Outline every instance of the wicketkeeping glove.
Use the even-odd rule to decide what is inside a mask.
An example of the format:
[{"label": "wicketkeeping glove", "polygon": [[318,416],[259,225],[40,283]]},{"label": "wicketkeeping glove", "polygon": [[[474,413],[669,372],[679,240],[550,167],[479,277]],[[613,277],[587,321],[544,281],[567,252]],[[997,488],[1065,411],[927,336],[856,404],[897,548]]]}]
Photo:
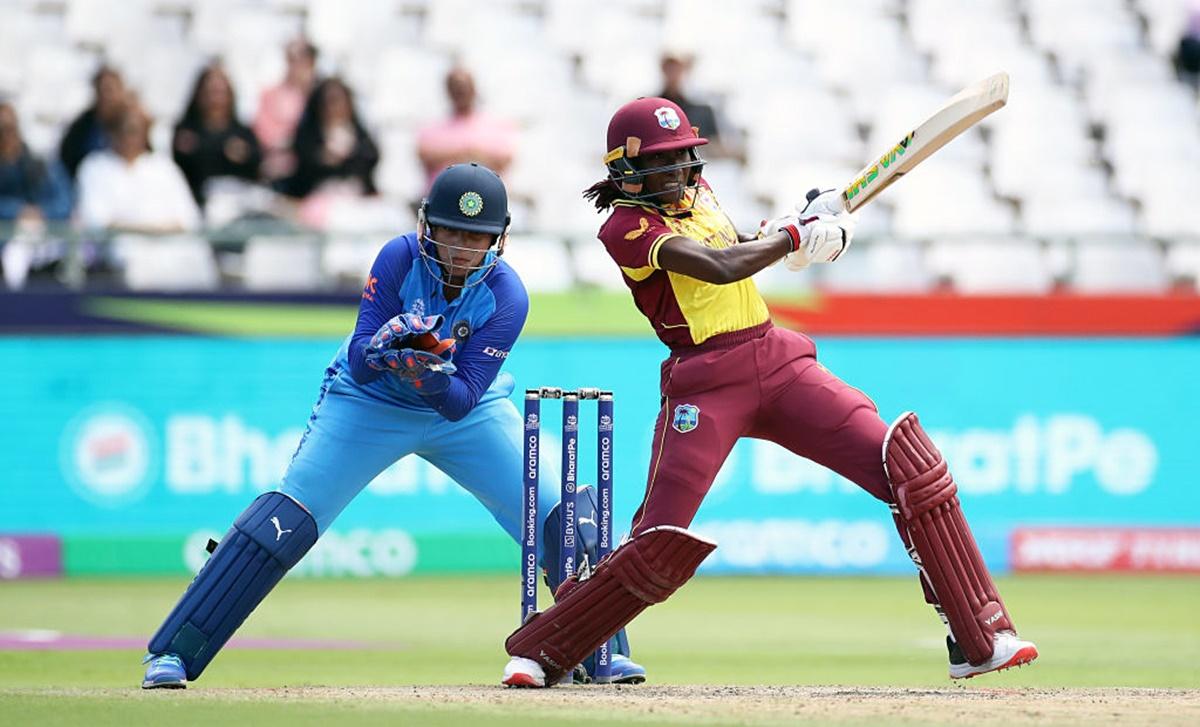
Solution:
[{"label": "wicketkeeping glove", "polygon": [[405,367],[399,359],[399,353],[403,350],[433,353],[440,362],[447,363],[455,348],[455,339],[439,339],[436,332],[445,319],[440,315],[423,317],[409,312],[393,318],[383,325],[371,339],[365,351],[365,363],[374,370],[395,372]]},{"label": "wicketkeeping glove", "polygon": [[456,372],[456,367],[449,359],[430,352],[407,348],[396,351],[392,351],[396,355],[384,357],[390,371],[399,377],[402,382],[409,384],[420,393],[427,395],[440,393],[450,386],[449,376]]}]

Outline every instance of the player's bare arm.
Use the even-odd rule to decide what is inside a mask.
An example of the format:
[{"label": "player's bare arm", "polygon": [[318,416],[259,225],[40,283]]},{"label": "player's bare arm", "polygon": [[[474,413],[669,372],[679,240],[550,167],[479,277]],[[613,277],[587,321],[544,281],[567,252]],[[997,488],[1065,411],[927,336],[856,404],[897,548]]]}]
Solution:
[{"label": "player's bare arm", "polygon": [[779,260],[793,250],[792,239],[786,231],[780,231],[759,239],[752,236],[740,244],[724,248],[710,248],[692,239],[680,236],[669,238],[662,243],[658,255],[658,260],[662,269],[714,284],[726,284],[747,278]]}]

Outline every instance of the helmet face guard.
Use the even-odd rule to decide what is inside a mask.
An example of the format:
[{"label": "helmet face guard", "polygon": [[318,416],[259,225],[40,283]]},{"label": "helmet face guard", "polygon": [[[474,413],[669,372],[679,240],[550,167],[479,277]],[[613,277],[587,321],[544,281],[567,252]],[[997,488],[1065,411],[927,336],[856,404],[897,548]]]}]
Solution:
[{"label": "helmet face guard", "polygon": [[[694,204],[700,175],[704,163],[696,147],[709,143],[689,122],[683,109],[669,99],[645,96],[623,105],[610,120],[606,139],[608,152],[603,156],[610,180],[627,198],[669,213],[687,212]],[[653,175],[675,172],[682,169],[687,171],[681,199],[667,202],[664,196],[680,194],[675,190],[645,192],[645,180]],[[646,166],[641,162],[650,154],[685,149],[689,152],[687,161],[655,167]]]},{"label": "helmet face guard", "polygon": [[[504,248],[511,222],[507,200],[507,192],[501,180],[492,170],[475,163],[451,165],[437,176],[419,210],[417,230],[419,251],[427,271],[449,288],[467,288],[479,284],[495,266]],[[452,245],[434,239],[432,227],[492,235],[492,241],[479,264],[466,267],[459,283],[450,262],[454,253],[468,252],[473,255],[479,253],[480,249]]]},{"label": "helmet face guard", "polygon": [[[605,160],[610,179],[618,186],[627,198],[666,212],[678,212],[690,210],[695,201],[695,192],[705,162],[700,155],[696,146],[687,147],[689,159],[683,162],[656,167],[641,168],[634,157],[628,157],[626,147],[622,146],[606,155]],[[678,194],[677,190],[665,190],[657,192],[644,192],[645,180],[651,175],[675,172],[681,169],[688,170],[684,183],[683,194],[679,201],[664,202],[661,197]],[[688,195],[688,190],[694,193]]]},{"label": "helmet face guard", "polygon": [[508,226],[507,222],[501,233],[493,236],[493,240],[479,264],[462,268],[465,272],[461,282],[455,282],[452,277],[455,270],[446,262],[455,251],[479,252],[478,248],[467,248],[438,241],[433,237],[431,227],[436,226],[457,229],[449,225],[440,225],[427,219],[426,206],[422,205],[418,213],[417,233],[418,237],[418,250],[428,273],[441,281],[445,287],[464,289],[480,284],[494,268],[503,252],[508,236]]}]

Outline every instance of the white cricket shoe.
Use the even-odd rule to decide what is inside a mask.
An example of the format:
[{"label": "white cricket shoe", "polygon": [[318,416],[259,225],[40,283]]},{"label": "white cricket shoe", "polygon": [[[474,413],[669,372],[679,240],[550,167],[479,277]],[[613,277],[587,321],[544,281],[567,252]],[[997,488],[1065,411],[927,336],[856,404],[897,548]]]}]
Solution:
[{"label": "white cricket shoe", "polygon": [[950,654],[949,674],[952,679],[970,678],[985,673],[1004,670],[1012,667],[1025,665],[1035,660],[1039,655],[1036,645],[1032,642],[1020,639],[1012,631],[1003,631],[995,634],[993,656],[987,661],[978,665],[972,665],[966,659],[957,643],[947,637],[947,643]]},{"label": "white cricket shoe", "polygon": [[503,684],[510,687],[531,688],[541,688],[547,686],[545,672],[539,663],[527,658],[513,656],[504,669]]}]

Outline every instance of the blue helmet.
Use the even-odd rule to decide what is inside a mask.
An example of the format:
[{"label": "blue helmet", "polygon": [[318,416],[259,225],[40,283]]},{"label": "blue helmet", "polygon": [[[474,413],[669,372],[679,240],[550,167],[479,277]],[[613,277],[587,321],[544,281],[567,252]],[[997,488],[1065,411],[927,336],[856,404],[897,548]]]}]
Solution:
[{"label": "blue helmet", "polygon": [[[420,208],[418,219],[418,231],[421,254],[430,273],[442,280],[442,259],[435,251],[441,247],[453,247],[435,240],[430,233],[430,226],[490,234],[494,236],[494,252],[489,252],[481,265],[472,267],[461,288],[478,283],[493,268],[502,252],[511,220],[509,213],[506,188],[498,175],[485,166],[473,162],[451,165],[438,174]],[[448,285],[456,285],[447,280],[442,281]]]}]

